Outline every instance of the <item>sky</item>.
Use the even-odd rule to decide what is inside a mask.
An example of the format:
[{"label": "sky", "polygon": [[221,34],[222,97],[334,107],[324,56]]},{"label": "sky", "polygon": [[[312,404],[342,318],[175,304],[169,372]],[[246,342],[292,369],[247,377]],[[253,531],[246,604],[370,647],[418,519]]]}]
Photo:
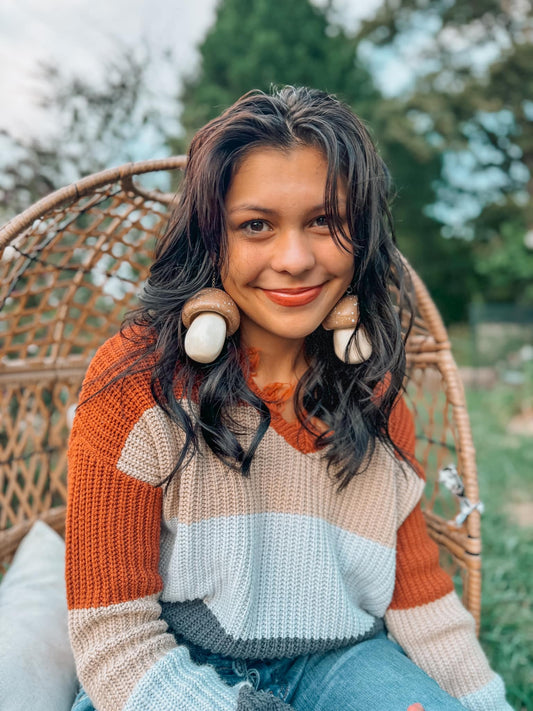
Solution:
[{"label": "sky", "polygon": [[0,0],[0,96],[4,97],[0,105],[0,127],[20,135],[39,132],[38,122],[43,119],[33,104],[38,88],[37,74],[40,61],[55,61],[80,76],[96,76],[106,57],[112,57],[118,45],[128,46],[145,42],[155,51],[171,47],[177,64],[185,72],[192,71],[197,54],[195,48],[214,18],[215,0]]},{"label": "sky", "polygon": [[[193,71],[197,57],[196,47],[213,21],[217,0],[0,0],[0,96],[4,97],[0,104],[0,129],[6,129],[19,137],[40,134],[47,119],[34,105],[39,88],[38,69],[40,61],[55,61],[77,74],[96,78],[106,58],[112,57],[117,45],[128,46],[145,42],[153,54],[170,47],[181,75]],[[362,15],[370,13],[380,0],[335,0],[335,7],[346,19],[348,25],[353,26]],[[154,84],[161,83],[161,92],[168,88],[170,77],[154,76]],[[314,0],[320,5],[326,0]]]}]

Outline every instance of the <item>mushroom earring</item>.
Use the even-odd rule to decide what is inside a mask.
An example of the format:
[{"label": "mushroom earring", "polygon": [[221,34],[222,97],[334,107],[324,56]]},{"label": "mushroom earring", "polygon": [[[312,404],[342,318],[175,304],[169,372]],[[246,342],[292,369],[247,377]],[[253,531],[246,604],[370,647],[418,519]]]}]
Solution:
[{"label": "mushroom earring", "polygon": [[205,288],[185,303],[182,312],[182,321],[187,331],[184,342],[184,348],[188,357],[199,363],[211,363],[216,359],[222,350],[227,336],[233,335],[239,327],[240,317],[237,306],[228,294],[221,289],[213,288]]},{"label": "mushroom earring", "polygon": [[335,354],[341,361],[351,364],[358,364],[369,359],[373,348],[362,325],[358,328],[355,338],[352,342],[346,355],[346,349],[359,320],[359,310],[358,301],[355,296],[348,295],[341,298],[322,323],[324,330],[334,330],[333,338]]}]

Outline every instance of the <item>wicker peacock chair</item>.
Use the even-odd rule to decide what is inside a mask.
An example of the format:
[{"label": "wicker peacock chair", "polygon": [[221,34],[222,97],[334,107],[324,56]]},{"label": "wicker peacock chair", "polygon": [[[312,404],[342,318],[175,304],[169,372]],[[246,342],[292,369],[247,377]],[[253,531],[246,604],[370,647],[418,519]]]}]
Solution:
[{"label": "wicker peacock chair", "polygon": [[[139,286],[147,274],[156,237],[164,228],[172,195],[143,188],[133,177],[157,171],[181,171],[186,160],[181,157],[130,164],[90,176],[43,199],[0,228],[0,567],[8,565],[18,545],[36,518],[41,518],[58,531],[63,533],[67,482],[66,450],[71,418],[85,370],[97,347],[118,329],[124,313],[134,305]],[[407,345],[409,369],[407,393],[417,426],[417,456],[429,476],[424,501],[424,511],[431,536],[440,544],[445,568],[458,573],[464,601],[479,625],[481,581],[480,511],[468,503],[479,502],[475,458],[463,389],[443,322],[423,283],[411,268],[417,301],[417,316]],[[462,498],[439,485],[439,470],[454,463],[465,485]]]}]

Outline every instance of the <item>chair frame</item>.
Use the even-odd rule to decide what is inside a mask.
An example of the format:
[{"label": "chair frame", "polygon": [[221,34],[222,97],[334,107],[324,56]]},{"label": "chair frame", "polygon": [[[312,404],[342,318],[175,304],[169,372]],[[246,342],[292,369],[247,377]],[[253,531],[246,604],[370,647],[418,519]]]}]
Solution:
[{"label": "chair frame", "polygon": [[[142,187],[135,178],[143,174],[181,170],[185,167],[185,156],[131,163],[86,177],[43,198],[0,228],[0,276],[6,271],[12,291],[8,293],[0,280],[0,394],[17,384],[22,401],[26,392],[45,382],[70,382],[71,395],[79,386],[96,347],[104,338],[89,340],[76,355],[64,355],[61,351],[65,328],[61,318],[67,314],[90,266],[83,270],[69,267],[73,274],[69,302],[57,308],[54,342],[47,345],[46,357],[31,357],[27,342],[21,345],[21,358],[6,350],[15,331],[19,340],[24,341],[23,319],[37,317],[21,287],[18,293],[22,308],[5,306],[16,287],[29,275],[31,287],[37,289],[38,279],[31,283],[31,271],[39,261],[44,237],[50,241],[61,239],[82,215],[92,212],[97,202],[116,201],[117,208],[125,205],[128,216],[139,210],[167,210],[175,195]],[[465,495],[470,502],[479,502],[475,454],[461,378],[452,354],[447,332],[441,317],[423,282],[406,262],[413,286],[417,308],[414,328],[407,342],[408,367],[411,379],[406,386],[416,413],[428,381],[436,383],[432,397],[444,413],[439,424],[430,405],[425,411],[429,429],[442,428],[437,442],[431,435],[422,437],[423,460],[434,459],[440,466],[447,463],[446,458],[452,450],[457,458],[456,465],[464,483]],[[6,433],[0,435],[0,513],[4,517],[0,524],[0,566],[7,566],[23,537],[38,517],[60,532],[64,531],[66,491],[65,472],[59,475],[59,503],[50,504],[50,499],[35,493],[22,505],[24,482],[30,476],[16,463],[11,446],[12,441],[21,438],[33,425],[36,412],[21,413],[11,422],[9,409],[6,405],[0,413],[6,420]],[[455,524],[453,514],[445,516],[434,508],[447,496],[438,483],[434,465],[428,473],[430,491],[425,496],[424,513],[431,536],[451,558],[463,578],[463,602],[473,615],[479,630],[481,598],[481,539],[479,510],[473,510],[461,525]],[[97,224],[106,224],[100,235],[101,248],[112,249],[114,240],[123,240],[125,234],[120,215],[112,213]],[[40,408],[38,418],[51,417],[51,411]],[[50,281],[55,277],[44,274],[39,280]],[[85,249],[83,239],[74,248]],[[47,476],[47,487],[54,472],[48,471]],[[453,501],[452,508],[457,512],[459,502]],[[14,277],[14,262],[19,265]],[[111,243],[104,247],[106,238]]]}]

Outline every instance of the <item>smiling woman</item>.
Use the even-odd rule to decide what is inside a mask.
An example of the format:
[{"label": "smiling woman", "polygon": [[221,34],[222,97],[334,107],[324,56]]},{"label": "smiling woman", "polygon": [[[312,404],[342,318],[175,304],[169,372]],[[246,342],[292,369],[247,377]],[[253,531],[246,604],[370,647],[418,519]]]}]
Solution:
[{"label": "smiling woman", "polygon": [[[328,166],[322,153],[314,147],[300,146],[286,151],[265,148],[252,150],[243,160],[233,178],[226,197],[227,225],[227,252],[226,267],[221,276],[224,289],[233,299],[241,312],[240,339],[244,346],[257,348],[261,351],[260,368],[255,380],[264,386],[273,379],[297,383],[296,374],[305,372],[307,368],[304,345],[304,339],[318,328],[351,284],[354,273],[354,258],[350,242],[334,240],[324,206]],[[341,184],[338,199],[345,214],[345,190]]]},{"label": "smiling woman", "polygon": [[[70,440],[67,536],[67,583],[71,640],[82,685],[76,708],[213,711],[292,708],[298,711],[397,711],[508,710],[502,682],[490,668],[475,636],[473,619],[463,608],[428,536],[419,502],[425,482],[414,458],[414,423],[402,397],[405,362],[401,309],[411,309],[400,255],[395,247],[387,203],[388,174],[361,121],[335,97],[311,89],[287,87],[271,95],[251,91],[197,133],[190,148],[187,169],[176,210],[158,247],[138,312],[97,352],[86,377]],[[331,329],[349,334],[340,350]],[[391,286],[399,293],[399,312],[391,297]]]}]

